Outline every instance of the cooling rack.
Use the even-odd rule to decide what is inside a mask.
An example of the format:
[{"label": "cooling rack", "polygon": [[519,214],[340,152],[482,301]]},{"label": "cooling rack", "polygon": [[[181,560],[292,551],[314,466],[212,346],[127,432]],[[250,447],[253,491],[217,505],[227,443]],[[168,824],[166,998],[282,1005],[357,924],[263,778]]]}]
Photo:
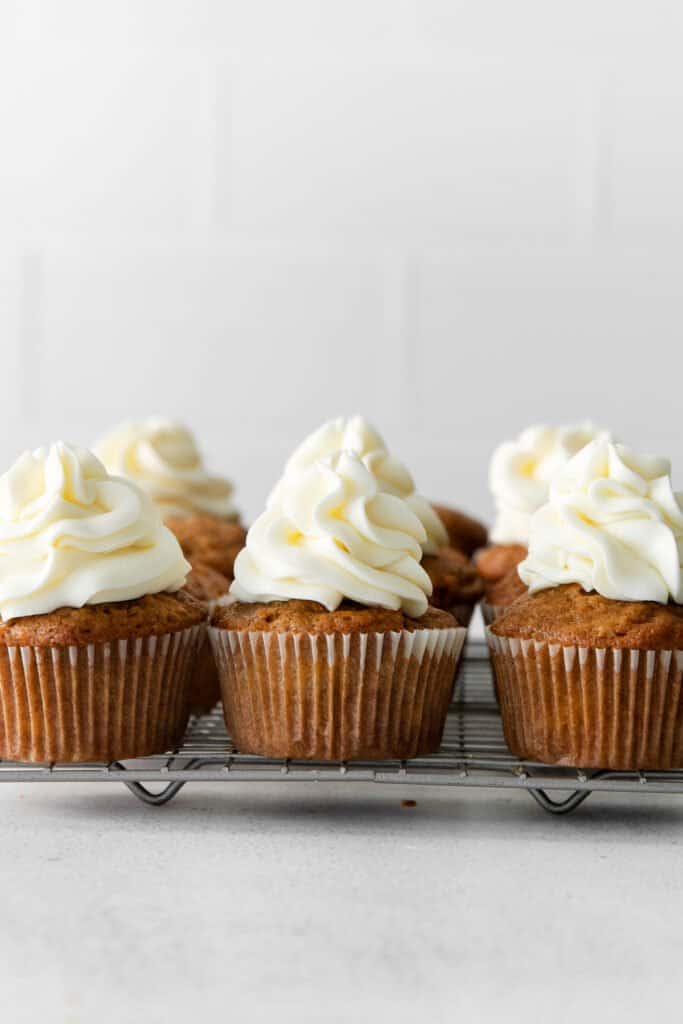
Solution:
[{"label": "cooling rack", "polygon": [[[191,720],[181,746],[167,753],[126,762],[75,764],[34,764],[0,761],[0,782],[67,782],[122,783],[138,798],[149,805],[165,805],[189,782],[322,782],[373,783],[424,786],[462,786],[526,791],[543,809],[553,814],[565,814],[577,808],[593,792],[683,793],[683,771],[655,772],[617,772],[573,769],[520,761],[507,748],[493,691],[491,670],[485,643],[469,643],[461,667],[440,750],[435,755],[402,761],[323,763],[271,759],[238,752],[226,732],[220,706],[211,713]],[[155,792],[148,785],[162,784]]]}]

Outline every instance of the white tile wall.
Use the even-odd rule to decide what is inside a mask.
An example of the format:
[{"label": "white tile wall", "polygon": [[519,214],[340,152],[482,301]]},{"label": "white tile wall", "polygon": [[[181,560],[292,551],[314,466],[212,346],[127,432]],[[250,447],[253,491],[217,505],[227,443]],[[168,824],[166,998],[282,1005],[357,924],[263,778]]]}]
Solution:
[{"label": "white tile wall", "polygon": [[324,415],[365,410],[410,463],[424,491],[488,512],[484,464],[495,441],[533,420],[592,415],[642,447],[669,451],[683,470],[679,409],[683,360],[683,128],[683,67],[679,57],[683,12],[680,3],[578,0],[570,6],[527,0],[352,0],[342,3],[268,0],[6,0],[0,4],[0,375],[2,464],[23,447],[61,434],[87,442],[119,417],[156,411],[181,416],[197,429],[212,463],[237,478],[248,516],[256,512],[289,447]]}]

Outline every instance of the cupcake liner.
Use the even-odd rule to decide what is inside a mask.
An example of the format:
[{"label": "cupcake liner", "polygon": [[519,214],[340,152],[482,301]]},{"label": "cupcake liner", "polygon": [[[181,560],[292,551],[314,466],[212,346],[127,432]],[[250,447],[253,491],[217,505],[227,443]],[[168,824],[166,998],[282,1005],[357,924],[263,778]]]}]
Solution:
[{"label": "cupcake liner", "polygon": [[195,651],[206,630],[203,625],[176,632],[141,638],[132,638],[78,646],[49,647],[0,645],[0,755],[2,759],[35,762],[69,762],[121,760],[163,752],[175,746],[182,738],[189,715],[188,688]]},{"label": "cupcake liner", "polygon": [[218,664],[226,723],[238,750],[275,757],[320,760],[361,760],[402,759],[433,752],[439,747],[451,695],[456,665],[464,644],[466,629],[462,627],[383,633],[325,635],[232,631],[210,626],[209,633]]},{"label": "cupcake liner", "polygon": [[683,704],[680,697],[683,677],[683,651],[649,651],[568,646],[496,636],[488,629],[487,634],[492,656],[505,735],[511,751],[520,758],[552,764],[620,770],[667,770],[683,767]]},{"label": "cupcake liner", "polygon": [[480,607],[485,624],[490,625],[506,610],[506,606],[494,605],[484,600],[480,601]]}]

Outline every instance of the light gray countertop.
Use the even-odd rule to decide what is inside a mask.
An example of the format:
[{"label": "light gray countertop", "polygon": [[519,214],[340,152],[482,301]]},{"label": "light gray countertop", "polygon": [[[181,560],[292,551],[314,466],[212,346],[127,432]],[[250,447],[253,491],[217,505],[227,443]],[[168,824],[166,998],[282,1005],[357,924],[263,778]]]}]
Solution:
[{"label": "light gray countertop", "polygon": [[[683,798],[594,795],[573,816],[555,820],[538,809],[528,794],[343,784],[191,784],[166,808],[148,808],[138,803],[121,785],[39,784],[0,785],[2,900],[0,996],[4,1019],[13,1024],[43,1020],[56,1024],[155,1024],[172,1020],[208,1021],[453,1021],[457,1014],[472,1021],[641,1021],[678,1003],[680,996]],[[417,798],[416,808],[401,807],[402,798]]]}]

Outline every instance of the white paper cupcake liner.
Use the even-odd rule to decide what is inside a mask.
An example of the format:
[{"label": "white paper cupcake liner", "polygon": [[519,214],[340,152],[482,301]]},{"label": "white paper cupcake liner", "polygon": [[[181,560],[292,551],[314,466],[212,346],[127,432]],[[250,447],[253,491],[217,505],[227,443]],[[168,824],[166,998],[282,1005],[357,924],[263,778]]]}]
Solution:
[{"label": "white paper cupcake liner", "polygon": [[12,760],[40,762],[69,762],[121,760],[163,752],[176,745],[182,737],[189,714],[188,690],[195,653],[207,627],[203,625],[172,633],[77,646],[49,647],[0,645],[0,758]]},{"label": "white paper cupcake liner", "polygon": [[485,624],[490,625],[506,610],[506,606],[493,605],[483,599],[480,603],[480,607]]},{"label": "white paper cupcake liner", "polygon": [[233,631],[210,626],[209,633],[218,664],[226,723],[237,746],[242,751],[277,757],[320,760],[369,760],[405,758],[432,752],[440,745],[457,663],[467,634],[464,627],[383,633],[323,635]]},{"label": "white paper cupcake liner", "polygon": [[665,770],[683,767],[683,705],[681,690],[683,675],[683,651],[648,651],[567,646],[495,636],[490,629],[486,630],[491,651],[506,739],[513,753],[523,759],[547,763],[618,770]]}]

